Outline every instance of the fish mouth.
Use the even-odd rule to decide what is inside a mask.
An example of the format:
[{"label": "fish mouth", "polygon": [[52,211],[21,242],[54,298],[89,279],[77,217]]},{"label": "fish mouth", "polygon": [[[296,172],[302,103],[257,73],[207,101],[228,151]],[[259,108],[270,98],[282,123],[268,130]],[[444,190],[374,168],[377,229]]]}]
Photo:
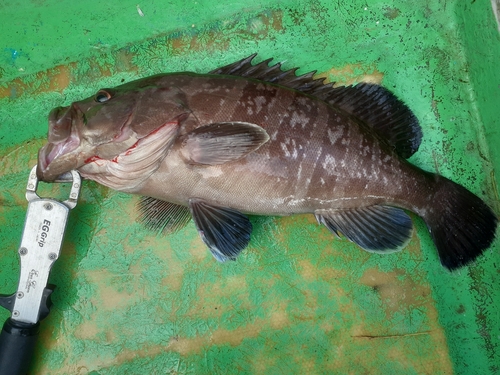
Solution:
[{"label": "fish mouth", "polygon": [[52,110],[49,115],[49,122],[48,143],[41,148],[38,153],[37,176],[41,181],[54,181],[59,175],[77,167],[76,162],[76,156],[71,154],[80,146],[80,139],[74,121],[79,118],[80,112],[76,106],[72,105],[68,107],[59,107]]}]

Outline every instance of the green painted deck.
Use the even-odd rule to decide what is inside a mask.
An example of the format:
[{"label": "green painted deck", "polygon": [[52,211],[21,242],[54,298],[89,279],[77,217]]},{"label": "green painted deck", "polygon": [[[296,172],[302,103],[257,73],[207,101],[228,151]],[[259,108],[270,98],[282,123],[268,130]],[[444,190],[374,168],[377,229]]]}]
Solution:
[{"label": "green painted deck", "polygon": [[[500,374],[500,241],[472,265],[452,274],[442,268],[423,222],[413,215],[416,230],[408,247],[399,253],[384,256],[366,253],[344,239],[335,239],[310,216],[252,218],[255,228],[250,246],[235,263],[217,264],[201,241],[192,223],[175,235],[160,237],[143,229],[135,220],[136,197],[120,194],[86,181],[77,207],[72,213],[62,255],[52,271],[51,282],[57,285],[51,314],[44,322],[32,374]],[[339,83],[366,81],[379,82],[393,91],[412,108],[420,120],[424,134],[422,146],[410,161],[425,169],[441,173],[478,194],[499,212],[500,124],[500,36],[489,1],[431,0],[425,2],[380,0],[328,1],[257,0],[252,2],[212,1],[105,1],[34,0],[0,3],[0,293],[13,293],[20,277],[17,254],[27,203],[23,194],[28,175],[46,135],[49,109],[92,95],[98,89],[156,73],[188,70],[202,73],[257,52],[261,60],[272,56],[287,68],[299,66],[302,73],[312,70]],[[45,194],[65,195],[64,186],[42,185]],[[9,316],[6,310],[0,311],[1,323]]]}]

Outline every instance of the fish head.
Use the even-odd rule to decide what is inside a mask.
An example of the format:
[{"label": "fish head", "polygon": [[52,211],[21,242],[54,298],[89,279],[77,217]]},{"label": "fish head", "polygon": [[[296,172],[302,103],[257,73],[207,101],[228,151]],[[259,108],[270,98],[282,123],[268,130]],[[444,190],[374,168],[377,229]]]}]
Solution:
[{"label": "fish head", "polygon": [[[115,160],[120,155],[135,147],[140,140],[153,133],[166,124],[172,127],[177,126],[180,121],[187,116],[184,102],[179,97],[179,90],[155,84],[154,76],[149,78],[132,82],[112,89],[101,89],[93,96],[65,107],[59,107],[52,110],[49,115],[48,141],[39,151],[37,173],[38,178],[43,181],[53,181],[60,175],[76,168],[84,175],[86,171],[95,171],[95,166],[89,165],[98,160]],[[177,133],[169,131],[168,136],[174,137]],[[169,140],[165,138],[165,143],[168,144]]]}]

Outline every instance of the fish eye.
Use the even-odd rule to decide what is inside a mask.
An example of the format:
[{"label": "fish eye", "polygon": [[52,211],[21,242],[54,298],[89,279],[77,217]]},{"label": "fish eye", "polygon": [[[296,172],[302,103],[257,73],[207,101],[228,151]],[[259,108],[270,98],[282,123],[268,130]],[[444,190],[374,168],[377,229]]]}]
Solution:
[{"label": "fish eye", "polygon": [[102,103],[107,101],[111,99],[112,95],[108,92],[104,90],[99,90],[95,96],[94,99],[96,102]]}]

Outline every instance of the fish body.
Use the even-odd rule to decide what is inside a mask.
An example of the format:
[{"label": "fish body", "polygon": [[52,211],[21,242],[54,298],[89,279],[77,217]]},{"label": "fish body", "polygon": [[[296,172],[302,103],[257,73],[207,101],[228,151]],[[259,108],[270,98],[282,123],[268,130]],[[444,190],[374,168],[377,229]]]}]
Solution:
[{"label": "fish body", "polygon": [[201,198],[220,205],[226,205],[246,213],[268,215],[285,215],[301,213],[312,213],[317,209],[348,208],[379,203],[397,202],[407,208],[416,209],[419,203],[413,186],[422,186],[425,180],[424,175],[398,156],[387,144],[377,141],[373,133],[346,114],[313,97],[309,97],[299,92],[280,87],[232,77],[209,77],[197,75],[173,75],[160,78],[159,85],[182,85],[186,92],[196,93],[182,104],[191,110],[192,120],[179,125],[179,138],[202,125],[232,121],[256,124],[266,131],[270,139],[256,150],[236,161],[213,165],[186,162],[185,148],[181,139],[174,143],[157,170],[130,192],[186,205],[191,197]]},{"label": "fish body", "polygon": [[[311,213],[334,234],[342,233],[367,251],[390,252],[402,248],[411,236],[412,221],[402,209],[413,211],[426,221],[445,266],[451,269],[469,263],[494,241],[497,217],[480,199],[462,187],[441,176],[423,171],[405,160],[419,147],[421,135],[417,120],[408,108],[383,88],[366,84],[337,89],[312,78],[312,74],[296,77],[293,71],[282,72],[279,65],[268,67],[267,62],[252,66],[250,57],[208,74],[172,73],[145,78],[115,88],[100,90],[95,96],[51,112],[48,144],[40,150],[38,174],[41,179],[50,180],[71,169],[78,169],[83,176],[116,190],[147,196],[142,205],[143,216],[150,227],[176,229],[192,215],[201,236],[216,258],[222,261],[235,258],[248,243],[252,226],[244,214],[279,215]],[[465,233],[461,226],[472,228]]]}]

